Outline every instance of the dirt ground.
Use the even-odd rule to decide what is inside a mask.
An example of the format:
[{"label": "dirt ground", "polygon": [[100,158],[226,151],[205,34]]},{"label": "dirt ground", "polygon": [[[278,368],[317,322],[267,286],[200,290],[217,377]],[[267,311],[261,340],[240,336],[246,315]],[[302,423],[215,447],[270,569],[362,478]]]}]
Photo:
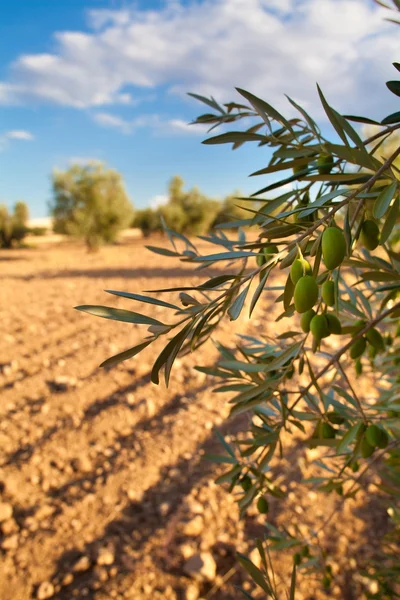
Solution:
[{"label": "dirt ground", "polygon": [[[88,598],[92,599],[239,600],[238,584],[253,590],[243,570],[236,564],[235,551],[251,553],[257,536],[263,535],[265,519],[253,511],[240,523],[234,498],[212,481],[221,470],[203,458],[204,453],[219,451],[213,428],[218,427],[227,434],[244,426],[242,421],[227,421],[228,398],[211,394],[211,380],[192,368],[197,364],[212,364],[218,354],[210,342],[196,354],[178,360],[168,389],[150,383],[150,368],[159,348],[148,348],[144,353],[108,372],[97,367],[106,358],[137,343],[145,333],[143,327],[99,319],[73,310],[79,304],[104,304],[137,310],[139,305],[105,294],[105,288],[139,293],[145,290],[200,283],[206,276],[173,259],[157,256],[144,249],[141,240],[131,240],[91,255],[75,244],[0,252],[0,314],[3,332],[0,341],[0,547],[0,600],[11,600]],[[385,526],[385,512],[364,505],[365,496],[339,513],[321,533],[329,542],[338,583],[327,593],[315,582],[300,585],[299,598],[361,598],[362,582],[350,577],[364,555],[363,543],[375,528],[382,533]],[[308,491],[301,500],[288,485],[289,497],[284,503],[272,501],[268,520],[318,527],[337,501]],[[270,306],[264,301],[251,321],[244,319],[234,325],[249,333],[260,333],[274,327]],[[308,470],[307,456],[294,449],[281,461],[283,483]],[[187,567],[200,553],[205,564],[202,573]],[[233,341],[232,323],[226,323],[221,329],[221,339]],[[148,313],[162,320],[165,309],[156,307]],[[278,576],[287,567],[278,563]]]}]

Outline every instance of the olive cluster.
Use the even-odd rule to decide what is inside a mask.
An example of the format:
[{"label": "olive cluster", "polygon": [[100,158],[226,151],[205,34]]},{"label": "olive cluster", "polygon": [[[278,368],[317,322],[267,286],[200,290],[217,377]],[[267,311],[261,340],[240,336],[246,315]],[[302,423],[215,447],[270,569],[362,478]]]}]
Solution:
[{"label": "olive cluster", "polygon": [[[315,348],[317,348],[321,340],[332,334],[339,335],[342,331],[341,323],[335,314],[326,310],[336,305],[335,282],[331,279],[326,280],[321,287],[321,296],[325,306],[322,313],[318,314],[313,308],[319,299],[319,286],[312,273],[311,266],[305,258],[299,257],[291,264],[290,277],[294,285],[294,303],[296,311],[301,315],[300,326],[305,333],[312,332]],[[325,265],[330,272],[343,262],[347,251],[346,243],[343,233],[339,228],[333,226],[325,229],[322,238],[322,254]]]}]

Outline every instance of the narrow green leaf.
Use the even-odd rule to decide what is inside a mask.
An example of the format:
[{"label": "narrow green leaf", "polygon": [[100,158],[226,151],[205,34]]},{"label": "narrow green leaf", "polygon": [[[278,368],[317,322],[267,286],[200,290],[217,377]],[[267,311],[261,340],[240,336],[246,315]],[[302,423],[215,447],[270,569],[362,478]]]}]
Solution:
[{"label": "narrow green leaf", "polygon": [[171,250],[163,248],[151,246],[145,246],[147,249],[154,253],[159,254],[164,256],[168,256],[175,257],[180,256],[180,254]]},{"label": "narrow green leaf", "polygon": [[217,364],[223,368],[224,368],[236,371],[243,371],[249,373],[253,373],[262,372],[266,370],[267,365],[258,364],[250,363],[234,360],[229,360],[227,361],[222,361]]},{"label": "narrow green leaf", "polygon": [[293,297],[294,291],[294,287],[295,287],[291,279],[289,274],[287,278],[284,290],[284,308],[286,311],[289,307],[291,303]]},{"label": "narrow green leaf", "polygon": [[135,324],[154,325],[164,325],[162,322],[145,315],[126,310],[109,307],[98,305],[83,305],[75,307],[75,309],[84,312],[100,317],[118,321],[126,322]]},{"label": "narrow green leaf", "polygon": [[386,82],[386,85],[391,92],[398,96],[400,96],[400,81],[398,81],[392,80],[394,81],[390,81]]},{"label": "narrow green leaf", "polygon": [[343,115],[344,118],[348,120],[365,124],[368,124],[379,125],[379,122],[365,117],[350,115]]},{"label": "narrow green leaf", "polygon": [[267,269],[261,278],[260,282],[257,287],[250,303],[249,315],[250,317],[252,313],[263,290],[266,282],[268,278],[270,271]]},{"label": "narrow green leaf", "polygon": [[215,432],[220,442],[233,459],[234,457],[235,459],[235,454],[233,449],[230,444],[227,443],[225,439],[221,433],[217,428],[215,431]]},{"label": "narrow green leaf", "polygon": [[249,289],[249,285],[245,287],[245,288],[237,297],[229,309],[228,312],[231,321],[232,321],[236,320],[239,316],[243,308]]},{"label": "narrow green leaf", "polygon": [[350,428],[343,437],[340,441],[337,447],[337,454],[342,454],[357,436],[359,432],[363,426],[363,422],[360,422]]},{"label": "narrow green leaf", "polygon": [[213,289],[220,286],[228,281],[235,279],[236,275],[222,275],[211,278],[207,281],[203,283],[199,286],[199,289]]},{"label": "narrow green leaf", "polygon": [[371,179],[371,175],[365,174],[366,175],[361,174],[359,175],[355,173],[333,173],[335,174],[317,175],[308,175],[303,178],[306,181],[314,182],[319,181],[327,182],[331,183],[336,184],[344,183],[348,185],[363,183],[367,182]]},{"label": "narrow green leaf", "polygon": [[329,105],[326,100],[319,86],[317,84],[318,93],[320,97],[323,106],[328,118],[339,136],[346,145],[348,145],[347,139],[342,127],[338,121],[333,110]]},{"label": "narrow green leaf", "polygon": [[374,217],[378,219],[382,218],[388,209],[395,193],[397,188],[397,182],[393,182],[392,184],[386,187],[381,191],[374,204],[373,213]]},{"label": "narrow green leaf", "polygon": [[217,103],[213,98],[209,99],[203,96],[194,93],[188,92],[188,95],[211,107],[212,108],[220,112],[224,115],[225,113],[224,111]]},{"label": "narrow green leaf", "polygon": [[294,132],[289,122],[274,108],[269,104],[263,100],[244,90],[240,88],[236,88],[239,93],[247,99],[263,119],[267,122],[266,117],[269,117],[284,125],[294,136]]},{"label": "narrow green leaf", "polygon": [[381,124],[386,125],[394,124],[400,122],[400,111],[398,111],[396,112],[391,114],[384,118],[381,122]]},{"label": "narrow green leaf", "polygon": [[299,111],[304,118],[315,135],[318,137],[320,136],[320,132],[319,129],[317,125],[304,109],[288,96],[285,94],[290,103]]},{"label": "narrow green leaf", "polygon": [[397,197],[389,211],[388,215],[383,226],[380,237],[380,245],[384,244],[389,238],[397,221],[399,213],[399,203],[400,205],[399,197]]},{"label": "narrow green leaf", "polygon": [[267,583],[263,574],[247,557],[240,553],[237,553],[238,560],[239,562],[249,574],[255,583],[268,594],[272,594],[273,592],[270,587]]},{"label": "narrow green leaf", "polygon": [[234,251],[230,252],[220,253],[209,255],[196,257],[192,262],[205,262],[225,260],[230,260],[250,257],[257,256],[257,253],[242,251]]},{"label": "narrow green leaf", "polygon": [[265,135],[249,132],[243,132],[239,131],[237,132],[229,132],[225,133],[203,140],[202,144],[207,145],[212,145],[230,143],[240,143],[253,141],[257,141],[259,142],[264,141],[267,139]]},{"label": "narrow green leaf", "polygon": [[107,293],[141,302],[147,303],[174,309],[180,310],[181,309],[177,306],[161,300],[156,299],[151,297],[125,292],[110,290],[105,290]]},{"label": "narrow green leaf", "polygon": [[[175,358],[185,339],[192,326],[191,322],[185,326],[176,336],[171,339],[159,355],[154,364],[151,373],[151,381],[156,384],[159,384],[159,372],[161,368],[165,365],[170,357]],[[169,381],[166,381],[167,386]]]},{"label": "narrow green leaf", "polygon": [[119,363],[123,361],[127,360],[133,357],[139,353],[151,343],[152,343],[153,339],[144,342],[133,347],[129,349],[115,355],[109,358],[100,364],[100,367],[108,368],[114,366]]}]

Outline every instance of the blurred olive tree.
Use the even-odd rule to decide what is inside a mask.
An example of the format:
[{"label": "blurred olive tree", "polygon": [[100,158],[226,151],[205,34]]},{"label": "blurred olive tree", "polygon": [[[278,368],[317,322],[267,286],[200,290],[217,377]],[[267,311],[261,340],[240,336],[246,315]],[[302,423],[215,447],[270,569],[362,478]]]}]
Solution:
[{"label": "blurred olive tree", "polygon": [[54,219],[54,232],[63,233],[83,239],[89,250],[96,250],[102,244],[116,241],[119,232],[132,224],[133,208],[124,187],[121,175],[116,171],[100,163],[93,163],[86,165],[74,165],[65,171],[54,170],[52,178],[53,198],[50,204],[50,212]]}]

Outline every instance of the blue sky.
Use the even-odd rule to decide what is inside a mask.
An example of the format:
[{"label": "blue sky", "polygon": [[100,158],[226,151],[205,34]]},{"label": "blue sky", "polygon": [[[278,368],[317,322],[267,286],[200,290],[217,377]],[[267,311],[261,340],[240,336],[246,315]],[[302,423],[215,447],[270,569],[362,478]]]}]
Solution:
[{"label": "blue sky", "polygon": [[122,173],[130,196],[137,207],[147,206],[166,194],[169,179],[175,174],[181,174],[188,186],[197,185],[210,196],[221,197],[236,189],[248,194],[266,183],[247,179],[249,173],[264,166],[268,158],[268,150],[249,145],[233,153],[228,146],[211,147],[200,144],[206,132],[187,125],[203,108],[186,94],[189,90],[206,95],[212,94],[220,101],[239,99],[233,87],[242,87],[263,97],[286,114],[292,115],[283,94],[287,93],[318,118],[323,127],[327,127],[316,96],[315,81],[319,83],[332,105],[345,114],[357,112],[379,119],[398,109],[396,99],[384,86],[385,80],[397,77],[391,62],[400,58],[398,28],[384,20],[386,12],[370,0],[144,0],[133,2],[125,0],[14,0],[0,3],[0,201],[10,205],[21,198],[28,203],[32,217],[45,217],[51,193],[50,175],[53,168],[67,168],[73,162],[95,159],[104,161]]}]

